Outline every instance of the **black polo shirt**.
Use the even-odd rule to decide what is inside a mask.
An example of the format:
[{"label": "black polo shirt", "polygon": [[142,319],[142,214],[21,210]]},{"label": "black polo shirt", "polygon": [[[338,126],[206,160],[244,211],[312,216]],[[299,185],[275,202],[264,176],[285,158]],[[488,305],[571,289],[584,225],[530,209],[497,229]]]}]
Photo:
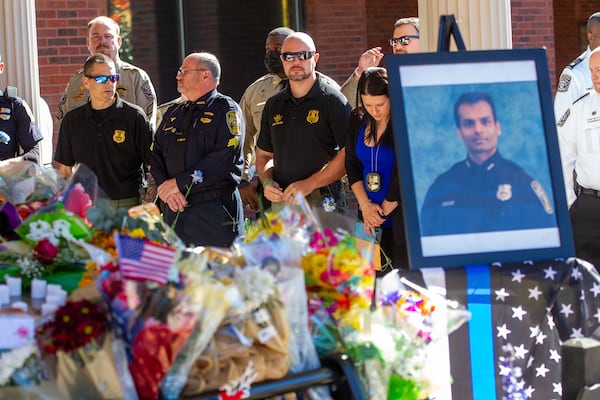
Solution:
[{"label": "black polo shirt", "polygon": [[317,73],[317,80],[307,95],[299,99],[293,98],[288,87],[268,99],[264,109],[261,124],[261,128],[257,146],[264,151],[273,153],[274,165],[274,180],[284,188],[293,182],[307,178],[323,168],[337,153],[345,145],[348,119],[351,109],[346,99],[340,91],[325,84]]},{"label": "black polo shirt", "polygon": [[102,110],[92,110],[90,102],[67,113],[61,125],[54,160],[68,166],[73,166],[77,163],[82,163],[86,165],[96,174],[100,188],[113,200],[129,198],[138,196],[141,176],[140,171],[142,164],[148,164],[150,147],[152,140],[152,130],[142,109],[137,106],[122,100],[117,96],[115,103],[109,108]]}]

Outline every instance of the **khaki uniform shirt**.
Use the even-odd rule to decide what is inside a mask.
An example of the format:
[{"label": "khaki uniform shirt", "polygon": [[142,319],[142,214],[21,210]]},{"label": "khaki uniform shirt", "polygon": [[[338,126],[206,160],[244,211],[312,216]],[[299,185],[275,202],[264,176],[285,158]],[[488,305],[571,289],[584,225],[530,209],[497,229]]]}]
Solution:
[{"label": "khaki uniform shirt", "polygon": [[[121,99],[137,105],[142,108],[153,128],[156,121],[156,112],[157,106],[156,93],[148,75],[145,71],[131,64],[122,61],[117,64],[117,72],[120,76],[117,86],[117,91]],[[68,111],[87,103],[89,95],[88,91],[83,84],[83,68],[74,74],[70,79],[60,101],[57,117],[60,123]]]}]

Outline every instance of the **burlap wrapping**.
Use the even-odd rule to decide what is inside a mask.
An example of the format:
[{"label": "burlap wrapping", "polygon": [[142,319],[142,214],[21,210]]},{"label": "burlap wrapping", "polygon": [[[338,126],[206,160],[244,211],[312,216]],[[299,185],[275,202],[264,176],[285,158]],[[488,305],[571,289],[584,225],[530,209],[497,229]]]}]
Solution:
[{"label": "burlap wrapping", "polygon": [[268,308],[271,318],[271,322],[278,333],[263,344],[258,341],[258,334],[261,329],[252,317],[247,318],[244,323],[242,333],[253,340],[252,346],[244,346],[233,336],[218,331],[207,348],[194,364],[188,376],[188,382],[183,391],[183,396],[188,396],[211,390],[215,390],[241,376],[250,361],[252,361],[254,370],[258,373],[257,382],[274,379],[279,379],[285,376],[289,370],[290,361],[288,344],[289,336],[289,325],[283,304],[274,304]]}]

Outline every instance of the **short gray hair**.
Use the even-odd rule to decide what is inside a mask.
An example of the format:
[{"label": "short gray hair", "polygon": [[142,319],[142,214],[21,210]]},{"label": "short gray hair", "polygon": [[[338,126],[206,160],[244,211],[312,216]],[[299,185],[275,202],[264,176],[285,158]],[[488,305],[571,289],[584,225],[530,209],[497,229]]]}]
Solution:
[{"label": "short gray hair", "polygon": [[200,52],[196,53],[189,54],[194,58],[200,63],[207,69],[211,72],[211,74],[217,85],[219,84],[220,80],[221,73],[221,69],[219,61],[215,55],[211,53],[205,52]]},{"label": "short gray hair", "polygon": [[416,17],[408,17],[404,18],[401,18],[396,21],[394,25],[394,28],[404,25],[405,25],[409,24],[414,26],[418,34],[419,32],[419,19]]}]

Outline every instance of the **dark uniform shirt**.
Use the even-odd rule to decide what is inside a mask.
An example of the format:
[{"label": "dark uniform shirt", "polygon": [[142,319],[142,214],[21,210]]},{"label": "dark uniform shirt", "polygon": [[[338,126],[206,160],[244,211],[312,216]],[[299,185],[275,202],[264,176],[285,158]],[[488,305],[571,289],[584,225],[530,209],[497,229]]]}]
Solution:
[{"label": "dark uniform shirt", "polygon": [[[243,166],[242,148],[243,144],[243,119],[239,105],[229,97],[222,94],[215,89],[193,102],[189,102],[173,105],[163,114],[162,122],[156,133],[151,158],[151,172],[159,186],[166,180],[175,177],[180,191],[185,194],[189,188],[188,200],[198,194],[209,191],[235,187],[240,182]],[[192,184],[192,179],[196,172],[196,183]],[[190,117],[185,116],[188,112],[192,113]],[[184,128],[189,124],[188,133]],[[196,171],[200,172],[201,180],[199,176]]]},{"label": "dark uniform shirt", "polygon": [[540,183],[534,180],[521,167],[505,159],[497,152],[493,156],[480,166],[468,159],[456,164],[449,170],[437,178],[428,190],[421,213],[422,236],[540,228],[556,226],[553,209]]},{"label": "dark uniform shirt", "polygon": [[11,98],[0,92],[0,160],[5,160],[17,156],[19,152],[19,146],[26,152],[30,151],[43,137],[36,125],[32,121],[32,117],[22,99],[17,97]]},{"label": "dark uniform shirt", "polygon": [[60,128],[60,132],[54,160],[68,166],[73,166],[76,162],[85,164],[97,175],[99,187],[113,200],[124,199],[138,196],[141,178],[141,172],[142,164],[148,164],[150,147],[152,139],[152,130],[142,109],[137,106],[122,100],[117,94],[117,99],[111,107],[103,110],[93,110],[89,102],[83,106],[73,109],[66,114]]},{"label": "dark uniform shirt", "polygon": [[323,83],[322,78],[318,75],[317,80],[307,95],[300,99],[295,99],[291,94],[289,87],[284,89],[267,100],[263,113],[259,138],[257,146],[264,151],[273,153],[274,165],[274,180],[284,188],[292,182],[305,179],[321,169],[337,154],[338,150],[344,147],[346,142],[347,124],[350,112],[350,107],[345,97],[337,90]]}]

